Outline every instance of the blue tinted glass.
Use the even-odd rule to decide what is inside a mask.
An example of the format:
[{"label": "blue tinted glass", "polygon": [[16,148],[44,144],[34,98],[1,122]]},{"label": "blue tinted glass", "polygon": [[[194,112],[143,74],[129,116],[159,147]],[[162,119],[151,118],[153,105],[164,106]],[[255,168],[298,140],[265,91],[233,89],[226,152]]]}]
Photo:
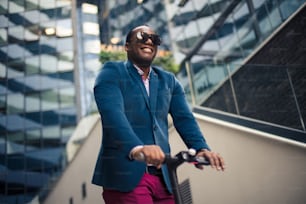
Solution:
[{"label": "blue tinted glass", "polygon": [[41,141],[42,137],[41,134],[41,130],[39,129],[35,129],[37,130],[29,130],[25,132],[25,137],[26,151],[31,151],[35,150],[36,147],[41,147],[42,143]]},{"label": "blue tinted glass", "polygon": [[42,121],[43,125],[48,125],[46,126],[53,125],[59,125],[59,113],[58,115],[57,111],[45,111],[41,113],[42,115]]},{"label": "blue tinted glass", "polygon": [[7,96],[7,113],[13,114],[16,113],[20,113],[24,112],[24,96],[21,94],[10,94],[8,95]]},{"label": "blue tinted glass", "polygon": [[53,90],[49,90],[41,92],[41,106],[42,110],[52,110],[57,109],[59,108],[58,91],[57,89],[51,89]]},{"label": "blue tinted glass", "polygon": [[59,111],[60,113],[60,119],[61,125],[74,125],[77,121],[77,112],[75,106],[72,107],[63,109]]},{"label": "blue tinted glass", "polygon": [[27,112],[31,112],[40,111],[41,108],[40,103],[41,102],[40,97],[40,95],[41,94],[33,92],[35,93],[29,93],[25,95],[25,111]]},{"label": "blue tinted glass", "polygon": [[7,34],[7,30],[5,29],[0,29],[0,46],[5,45],[7,42],[7,38],[8,38]]}]

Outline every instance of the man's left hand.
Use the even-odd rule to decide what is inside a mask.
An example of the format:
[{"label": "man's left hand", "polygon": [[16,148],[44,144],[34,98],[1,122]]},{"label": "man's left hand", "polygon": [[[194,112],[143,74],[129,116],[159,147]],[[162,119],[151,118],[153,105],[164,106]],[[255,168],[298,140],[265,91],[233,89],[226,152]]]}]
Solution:
[{"label": "man's left hand", "polygon": [[[224,171],[225,169],[225,164],[224,160],[220,155],[220,154],[210,151],[206,149],[202,149],[204,150],[200,150],[197,154],[197,156],[202,157],[203,157],[209,161],[212,168],[216,169],[218,171]],[[197,168],[202,169],[203,169],[203,166],[201,165],[196,165]]]}]

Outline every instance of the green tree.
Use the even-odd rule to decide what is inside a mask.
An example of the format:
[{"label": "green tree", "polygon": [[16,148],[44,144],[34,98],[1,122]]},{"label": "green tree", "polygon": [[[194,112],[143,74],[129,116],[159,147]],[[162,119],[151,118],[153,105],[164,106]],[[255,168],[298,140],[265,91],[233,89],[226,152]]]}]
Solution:
[{"label": "green tree", "polygon": [[[173,73],[177,73],[179,70],[179,65],[175,63],[175,62],[174,58],[172,54],[169,53],[162,56],[157,56],[153,62],[153,64],[161,67],[168,71],[172,72]],[[126,52],[124,51],[103,51],[103,49],[100,53],[100,58],[99,56],[100,61],[102,64],[108,61],[121,61],[126,60]]]},{"label": "green tree", "polygon": [[99,58],[101,63],[103,64],[108,61],[121,61],[126,59],[126,53],[123,51],[103,51],[103,49],[100,53],[100,54]]},{"label": "green tree", "polygon": [[172,54],[167,54],[164,56],[159,56],[154,59],[153,64],[161,67],[168,71],[172,72],[173,73],[177,73],[179,70],[179,65],[175,63],[175,62],[174,58]]}]

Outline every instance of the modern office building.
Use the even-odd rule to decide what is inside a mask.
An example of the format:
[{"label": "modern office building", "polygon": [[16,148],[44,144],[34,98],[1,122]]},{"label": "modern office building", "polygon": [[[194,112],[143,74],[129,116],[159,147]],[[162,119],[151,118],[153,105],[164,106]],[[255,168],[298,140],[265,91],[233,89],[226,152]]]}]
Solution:
[{"label": "modern office building", "polygon": [[0,203],[38,203],[44,199],[73,157],[67,150],[66,146],[75,130],[76,126],[82,118],[97,110],[93,99],[92,88],[97,72],[101,67],[99,60],[99,54],[101,47],[117,45],[123,45],[125,36],[129,29],[133,26],[149,23],[163,35],[163,49],[169,49],[169,37],[166,26],[167,22],[162,2],[156,0],[152,1],[127,1],[81,0],[0,0],[0,190]]},{"label": "modern office building", "polygon": [[[164,1],[170,30],[170,45],[173,49],[177,62],[181,64],[181,71],[177,75],[184,86],[199,125],[210,145],[223,155],[229,168],[224,174],[214,173],[208,169],[199,173],[191,168],[184,168],[178,171],[180,182],[189,179],[194,203],[226,203],[230,204],[245,203],[304,203],[306,199],[304,191],[305,187],[305,155],[306,151],[305,134],[305,71],[305,2],[296,0],[176,0]],[[84,140],[77,155],[54,189],[45,200],[44,204],[63,203],[104,203],[100,196],[102,188],[91,184],[91,177],[99,147],[101,124],[98,114],[82,120],[78,128],[80,130],[87,129],[86,134],[80,131],[74,137],[76,141]],[[114,31],[106,32],[109,36],[101,32],[102,43],[124,45],[120,40],[111,41],[111,39],[122,39],[125,32],[115,32],[114,27],[126,28],[117,22],[133,24],[146,17],[136,8],[136,12],[129,7],[134,4],[123,0],[108,2],[115,9],[103,14],[101,29],[105,31],[110,28]],[[169,129],[169,138],[173,154],[185,148],[172,125]],[[83,172],[75,179],[70,179],[79,172]],[[112,20],[107,23],[107,18]]]},{"label": "modern office building", "polygon": [[91,97],[92,81],[96,72],[100,67],[98,59],[100,49],[99,42],[98,9],[96,5],[83,1],[55,0],[1,0],[0,5],[0,190],[0,203],[34,203],[50,189],[52,182],[62,173],[67,163],[66,159],[65,146],[80,119],[91,112],[93,102]]},{"label": "modern office building", "polygon": [[305,104],[306,98],[305,87],[306,74],[305,47],[305,0],[212,0],[208,1],[190,0],[181,2],[179,7],[174,0],[167,5],[170,19],[170,31],[176,56],[182,67],[181,71],[178,76],[184,85],[195,111],[222,119],[234,122],[267,132],[276,133],[280,136],[295,141],[306,142],[306,113]]},{"label": "modern office building", "polygon": [[99,7],[100,15],[99,13],[100,34],[101,44],[110,46],[114,45],[123,46],[125,42],[125,38],[130,29],[139,25],[148,24],[161,36],[162,40],[162,44],[160,47],[161,50],[170,50],[171,44],[170,38],[168,30],[168,23],[164,3],[163,1],[153,0],[135,0],[131,1],[127,0],[122,0],[104,1],[102,0]]}]

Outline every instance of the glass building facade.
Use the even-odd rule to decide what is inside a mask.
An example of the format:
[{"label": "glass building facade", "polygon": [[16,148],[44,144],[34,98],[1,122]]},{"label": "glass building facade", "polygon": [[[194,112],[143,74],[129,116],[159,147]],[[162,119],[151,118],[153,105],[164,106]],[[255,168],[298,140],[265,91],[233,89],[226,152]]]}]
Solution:
[{"label": "glass building facade", "polygon": [[39,198],[47,191],[51,189],[52,183],[61,173],[66,166],[65,145],[73,132],[79,119],[92,111],[94,107],[91,96],[92,82],[96,72],[100,67],[98,59],[100,50],[99,41],[98,8],[93,2],[64,0],[0,0],[0,7],[0,190],[0,203],[38,203]]},{"label": "glass building facade", "polygon": [[101,67],[99,56],[101,48],[124,45],[124,40],[128,30],[135,26],[146,23],[152,26],[161,35],[164,42],[162,49],[169,50],[170,43],[167,26],[167,20],[163,3],[156,0],[133,1],[121,0],[112,1],[96,0],[0,0],[0,7],[0,203],[40,203],[52,188],[54,183],[64,171],[68,163],[65,147],[81,118],[96,111],[92,88],[97,72]]},{"label": "glass building facade", "polygon": [[[305,93],[304,89],[306,77],[306,62],[302,58],[305,54],[303,33],[305,32],[304,15],[305,0],[209,0],[205,1],[199,0],[191,0],[189,1],[181,1],[181,6],[177,5],[175,1],[169,1],[167,8],[170,12],[170,31],[176,58],[181,64],[181,70],[178,76],[185,87],[189,99],[193,106],[206,111],[202,113],[212,112],[236,118],[259,122],[261,127],[264,123],[270,127],[281,127],[284,131],[291,130],[297,135],[291,138],[305,143],[306,139],[305,132],[306,113],[305,106]],[[290,53],[295,53],[295,56],[290,58]],[[301,13],[300,17],[295,13]]]},{"label": "glass building facade", "polygon": [[167,15],[165,9],[165,5],[163,1],[155,0],[115,0],[111,1],[101,1],[100,8],[99,22],[101,27],[100,26],[101,43],[107,45],[114,45],[123,46],[125,43],[125,38],[129,30],[139,25],[148,24],[161,36],[162,40],[162,45],[160,46],[160,50],[170,50],[171,45],[170,40],[168,29],[168,24]]}]

